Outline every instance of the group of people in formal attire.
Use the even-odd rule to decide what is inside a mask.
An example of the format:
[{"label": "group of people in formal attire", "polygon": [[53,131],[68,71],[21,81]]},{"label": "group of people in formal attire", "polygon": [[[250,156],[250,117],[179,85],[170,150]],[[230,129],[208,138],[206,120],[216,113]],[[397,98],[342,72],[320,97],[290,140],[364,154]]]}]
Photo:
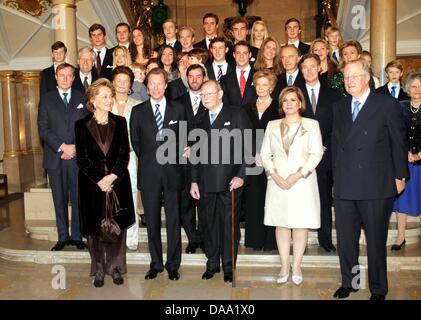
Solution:
[{"label": "group of people in formal attire", "polygon": [[[232,282],[240,239],[240,220],[245,222],[245,246],[257,250],[279,250],[282,267],[275,282],[282,284],[290,280],[298,286],[304,281],[301,267],[307,244],[309,230],[317,230],[319,245],[326,252],[338,252],[343,283],[333,296],[343,298],[358,290],[353,280],[358,275],[359,237],[363,227],[367,242],[369,285],[372,299],[384,299],[387,294],[386,242],[391,211],[397,211],[398,236],[391,250],[400,250],[405,244],[406,216],[421,214],[420,190],[421,138],[421,72],[411,72],[402,85],[403,67],[398,61],[390,61],[384,69],[390,82],[376,89],[377,80],[370,69],[371,55],[356,41],[342,41],[339,28],[330,27],[325,30],[325,39],[316,39],[309,45],[300,41],[301,23],[294,17],[285,22],[286,44],[282,45],[270,35],[264,21],[256,21],[251,28],[243,18],[235,18],[231,24],[232,42],[218,35],[219,17],[211,12],[203,16],[204,40],[195,43],[195,31],[187,26],[179,28],[173,19],[163,23],[165,43],[152,50],[148,33],[142,28],[121,23],[116,26],[117,47],[106,49],[106,35],[104,26],[95,23],[89,29],[90,47],[81,48],[78,53],[77,68],[65,62],[66,46],[61,41],[52,45],[53,66],[42,71],[38,121],[40,134],[44,144],[44,164],[52,190],[59,240],[51,250],[62,250],[67,244],[86,249],[85,236],[92,261],[91,270],[95,287],[103,287],[105,275],[110,275],[116,285],[121,285],[126,271],[126,249],[137,250],[140,221],[146,226],[151,260],[145,279],[154,279],[166,268],[170,280],[178,280],[182,254],[181,227],[185,230],[189,242],[185,250],[192,254],[201,247],[208,260],[202,278],[209,279],[222,270],[224,282]],[[101,222],[106,211],[106,196],[114,191],[123,210],[115,218],[122,232],[116,241],[106,242],[101,235]],[[167,254],[164,262],[161,235],[161,207],[165,212]],[[334,205],[338,249],[332,242],[332,205]],[[70,233],[67,209],[70,195],[72,209]],[[199,131],[206,134],[189,141],[190,133]],[[217,137],[222,132],[228,133],[228,139]],[[163,161],[170,152],[174,161]],[[164,146],[171,146],[162,154]]]}]

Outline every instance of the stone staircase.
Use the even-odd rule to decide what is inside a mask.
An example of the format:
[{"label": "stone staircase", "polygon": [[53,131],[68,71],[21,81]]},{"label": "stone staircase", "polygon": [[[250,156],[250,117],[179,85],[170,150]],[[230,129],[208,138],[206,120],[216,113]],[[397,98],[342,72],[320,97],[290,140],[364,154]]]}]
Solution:
[{"label": "stone staircase", "polygon": [[[70,248],[60,252],[52,252],[48,250],[57,239],[53,206],[49,189],[32,189],[25,194],[25,230],[29,237],[42,244],[45,250],[30,250],[23,253],[13,249],[0,249],[0,256],[13,260],[43,263],[90,263],[89,254],[85,251],[75,251]],[[400,252],[407,250],[407,253],[389,254],[388,261],[389,270],[410,269],[421,270],[421,255],[407,248],[412,245],[418,248],[420,242],[421,224],[419,217],[408,217],[406,236],[406,248]],[[275,267],[279,266],[279,255],[277,251],[257,251],[244,247],[244,223],[241,223],[241,237],[238,260],[238,266],[248,266],[252,267],[267,266]],[[317,231],[310,231],[307,250],[303,262],[303,267],[339,268],[339,261],[336,254],[328,253],[319,248],[317,240]],[[149,264],[150,258],[147,243],[147,229],[141,225],[140,230],[138,251],[128,251],[127,260],[129,264]],[[182,265],[205,266],[207,259],[199,248],[195,254],[183,253],[188,242],[186,234],[182,228],[182,244],[183,250]],[[389,228],[388,245],[392,245],[397,235],[395,214],[392,214]],[[363,230],[360,239],[361,264],[366,266],[366,243]],[[162,222],[161,231],[163,246],[166,253],[166,239],[165,216],[162,211]],[[333,243],[336,244],[336,229],[333,229]]]}]

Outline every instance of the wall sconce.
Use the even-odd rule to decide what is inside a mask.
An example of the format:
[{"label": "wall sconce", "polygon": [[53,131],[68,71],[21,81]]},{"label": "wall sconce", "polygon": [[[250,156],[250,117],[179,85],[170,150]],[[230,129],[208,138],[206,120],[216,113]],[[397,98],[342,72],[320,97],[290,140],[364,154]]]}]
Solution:
[{"label": "wall sconce", "polygon": [[253,2],[253,0],[234,0],[233,2],[238,4],[238,11],[241,16],[244,16],[246,14],[247,10],[247,6]]}]

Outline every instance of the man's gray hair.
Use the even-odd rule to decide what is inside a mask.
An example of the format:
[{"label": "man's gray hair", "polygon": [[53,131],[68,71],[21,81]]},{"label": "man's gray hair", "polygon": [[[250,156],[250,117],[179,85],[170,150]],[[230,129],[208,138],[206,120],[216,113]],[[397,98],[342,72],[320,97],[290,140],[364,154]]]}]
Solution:
[{"label": "man's gray hair", "polygon": [[96,59],[96,55],[92,47],[88,46],[85,46],[78,50],[78,60],[80,59],[81,55],[88,53],[90,53],[91,54],[93,63],[94,63]]},{"label": "man's gray hair", "polygon": [[215,80],[209,80],[205,81],[202,85],[202,89],[204,85],[209,84],[214,84],[214,85],[217,89],[218,92],[223,90],[222,89],[222,88],[219,82]]},{"label": "man's gray hair", "polygon": [[357,59],[353,60],[352,60],[345,63],[344,66],[344,70],[346,66],[350,64],[357,64],[357,63],[361,64],[362,68],[364,73],[370,77],[371,77],[371,69],[367,62],[362,58]]}]

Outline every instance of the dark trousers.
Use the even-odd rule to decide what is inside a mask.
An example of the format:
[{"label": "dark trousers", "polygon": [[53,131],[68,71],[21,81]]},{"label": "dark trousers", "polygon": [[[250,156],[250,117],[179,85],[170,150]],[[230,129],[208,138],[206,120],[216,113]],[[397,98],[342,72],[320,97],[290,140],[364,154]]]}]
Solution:
[{"label": "dark trousers", "polygon": [[[203,231],[203,237],[205,249],[205,253],[207,258],[207,270],[215,272],[220,271],[220,262],[222,258],[222,266],[224,273],[232,273],[232,207],[231,192],[205,193],[201,194],[199,202],[199,218]],[[240,239],[240,228],[239,224],[240,218],[240,208],[242,189],[235,191],[234,214],[234,249],[235,263],[238,251],[238,246]]]},{"label": "dark trousers", "polygon": [[[56,217],[56,222],[58,233],[58,241],[66,241],[71,240],[80,241],[81,237],[79,219],[78,206],[77,185],[78,167],[65,166],[57,169],[47,169],[47,173],[49,178],[49,182],[51,187]],[[69,196],[70,194],[71,208],[71,235],[69,235],[69,221],[68,212]]]},{"label": "dark trousers", "polygon": [[361,230],[363,226],[367,242],[368,274],[369,287],[372,294],[386,295],[388,291],[387,272],[387,260],[386,244],[388,233],[388,226],[390,217],[393,207],[393,198],[389,198],[373,200],[343,200],[335,197],[335,217],[338,242],[338,249],[342,278],[342,285],[345,287],[350,287],[354,284],[353,279],[357,274],[353,268],[358,265],[359,249],[359,241]]},{"label": "dark trousers", "polygon": [[99,236],[87,236],[87,242],[88,248],[91,258],[91,270],[90,275],[98,278],[103,279],[105,275],[112,275],[114,271],[118,271],[121,275],[127,273],[126,254],[126,229],[124,229],[115,243],[102,242]]},{"label": "dark trousers", "polygon": [[181,261],[181,239],[179,201],[180,193],[176,191],[152,192],[141,190],[141,196],[147,223],[148,243],[151,259],[150,268],[155,270],[162,271],[164,268],[162,251],[161,228],[161,209],[162,199],[164,199],[164,205],[166,221],[167,245],[167,260],[165,265],[165,269],[169,271],[179,270]]},{"label": "dark trousers", "polygon": [[201,242],[200,226],[198,226],[196,216],[196,209],[197,201],[191,197],[190,192],[190,184],[181,192],[181,222],[184,229],[186,233],[189,243],[195,243],[197,244]]},{"label": "dark trousers", "polygon": [[318,231],[318,241],[320,245],[326,245],[332,243],[332,204],[333,200],[332,195],[333,179],[332,170],[317,169],[317,178],[319,193],[321,209],[321,225]]}]

